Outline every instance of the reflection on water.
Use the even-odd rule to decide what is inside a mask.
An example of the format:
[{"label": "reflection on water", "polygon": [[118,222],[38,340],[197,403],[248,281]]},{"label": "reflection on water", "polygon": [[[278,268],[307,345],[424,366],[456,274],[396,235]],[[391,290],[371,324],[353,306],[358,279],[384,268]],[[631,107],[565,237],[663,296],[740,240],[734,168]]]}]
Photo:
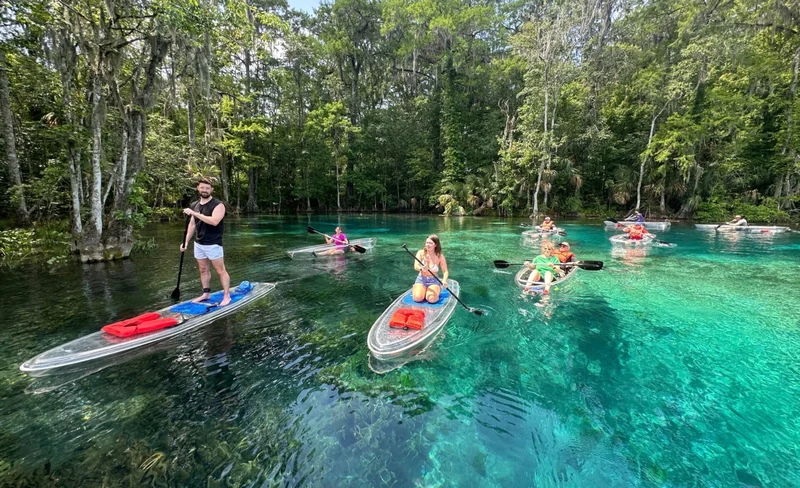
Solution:
[{"label": "reflection on water", "polygon": [[[797,367],[800,329],[786,298],[800,295],[797,234],[761,235],[705,233],[677,225],[658,236],[677,248],[611,248],[602,225],[568,224],[568,241],[580,259],[605,261],[602,271],[584,271],[547,297],[522,297],[511,273],[493,268],[493,259],[521,262],[539,253],[520,239],[519,219],[500,226],[485,218],[342,216],[232,220],[226,230],[226,263],[233,280],[282,282],[274,294],[191,334],[61,375],[31,380],[17,371],[20,363],[41,351],[94,331],[105,323],[169,304],[178,265],[174,248],[182,233],[180,225],[151,227],[144,233],[158,241],[159,251],[117,263],[66,266],[50,272],[30,269],[3,275],[4,327],[0,329],[0,468],[4,485],[39,486],[263,486],[800,486],[795,448],[800,442],[800,371]],[[458,307],[441,336],[415,359],[381,375],[370,370],[366,333],[379,314],[414,281],[413,261],[399,246],[416,250],[430,233],[440,234],[452,277],[461,283],[464,303],[489,312],[481,318]],[[286,258],[284,250],[319,243],[304,227],[325,229],[342,223],[350,237],[367,237],[384,230],[373,253],[296,262]],[[184,271],[184,294],[200,291],[196,273]]]}]

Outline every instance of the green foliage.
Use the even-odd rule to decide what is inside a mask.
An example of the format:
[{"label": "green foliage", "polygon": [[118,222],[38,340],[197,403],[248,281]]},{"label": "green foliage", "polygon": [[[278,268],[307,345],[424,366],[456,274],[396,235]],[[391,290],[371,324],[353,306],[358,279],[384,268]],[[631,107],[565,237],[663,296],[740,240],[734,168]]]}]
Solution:
[{"label": "green foliage", "polygon": [[15,229],[0,231],[0,266],[15,268],[27,264],[44,264],[51,266],[65,262],[70,252],[70,235],[62,231],[51,227],[42,227],[33,229]]},{"label": "green foliage", "polygon": [[171,207],[154,207],[148,217],[150,222],[166,223],[184,219],[183,218],[183,208]]},{"label": "green foliage", "polygon": [[790,217],[788,213],[778,209],[777,202],[771,198],[767,198],[758,205],[739,200],[729,201],[722,201],[715,199],[700,204],[696,212],[695,217],[698,221],[705,222],[722,223],[730,220],[735,215],[742,215],[751,223],[783,223],[790,222]]},{"label": "green foliage", "polygon": [[133,245],[131,250],[132,254],[148,254],[155,250],[159,247],[154,238],[148,239],[136,239]]}]

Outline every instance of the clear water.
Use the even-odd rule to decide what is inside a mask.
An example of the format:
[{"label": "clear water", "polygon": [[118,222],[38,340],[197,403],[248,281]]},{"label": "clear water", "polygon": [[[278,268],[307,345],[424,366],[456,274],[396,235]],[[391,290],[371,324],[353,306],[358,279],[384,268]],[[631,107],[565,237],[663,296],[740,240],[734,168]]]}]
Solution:
[{"label": "clear water", "polygon": [[[513,282],[514,268],[495,270],[491,263],[497,258],[519,263],[535,251],[523,245],[517,220],[346,215],[341,220],[349,237],[378,236],[375,252],[352,260],[291,261],[284,250],[320,242],[304,226],[332,231],[337,216],[304,219],[257,218],[227,222],[226,258],[233,281],[280,281],[277,291],[238,313],[182,338],[62,377],[32,379],[18,372],[19,363],[42,351],[98,329],[104,323],[168,305],[177,267],[180,226],[154,226],[144,232],[158,241],[159,250],[118,263],[3,272],[0,341],[0,485],[51,486],[490,486],[659,487],[800,486],[800,309],[800,236],[795,233],[771,236],[716,235],[680,226],[657,234],[678,247],[614,251],[601,224],[566,223],[569,241],[580,258],[605,261],[603,271],[583,271],[544,303],[540,297],[522,297]],[[374,319],[414,281],[411,259],[399,245],[417,249],[431,231],[440,234],[453,277],[461,283],[463,301],[488,312],[481,318],[459,307],[443,333],[420,358],[382,376],[370,371],[365,337]],[[200,291],[196,273],[188,261],[182,288],[184,298]]]}]

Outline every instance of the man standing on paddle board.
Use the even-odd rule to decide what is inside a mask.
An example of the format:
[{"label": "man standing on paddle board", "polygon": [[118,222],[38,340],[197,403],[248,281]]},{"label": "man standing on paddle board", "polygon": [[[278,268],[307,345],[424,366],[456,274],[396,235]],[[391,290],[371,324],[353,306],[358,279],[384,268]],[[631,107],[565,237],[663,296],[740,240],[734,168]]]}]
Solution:
[{"label": "man standing on paddle board", "polygon": [[221,307],[231,302],[230,293],[230,278],[224,266],[224,254],[222,246],[223,226],[223,220],[225,216],[225,207],[221,201],[211,196],[214,188],[208,179],[203,178],[197,181],[197,190],[201,198],[189,208],[185,208],[183,213],[191,217],[187,228],[186,239],[180,249],[182,253],[186,250],[190,237],[195,236],[194,255],[197,260],[203,292],[201,296],[192,301],[197,302],[207,300],[210,296],[211,273],[209,265],[213,265],[220,279],[224,292],[223,300],[219,303]]}]

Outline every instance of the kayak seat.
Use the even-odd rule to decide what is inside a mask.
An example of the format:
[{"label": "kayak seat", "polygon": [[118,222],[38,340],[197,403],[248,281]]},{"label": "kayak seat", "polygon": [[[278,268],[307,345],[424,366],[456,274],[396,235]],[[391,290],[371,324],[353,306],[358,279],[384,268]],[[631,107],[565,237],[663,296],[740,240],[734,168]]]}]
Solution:
[{"label": "kayak seat", "polygon": [[115,324],[104,326],[101,330],[117,337],[129,337],[135,335],[154,331],[177,325],[178,321],[173,317],[168,317],[164,318],[158,318],[140,323],[141,324],[130,326],[123,326]]},{"label": "kayak seat", "polygon": [[408,293],[403,299],[401,303],[405,305],[425,306],[432,307],[440,307],[444,305],[450,297],[450,292],[446,289],[442,289],[440,293],[439,300],[434,303],[428,303],[427,301],[419,302],[415,302],[411,293]]},{"label": "kayak seat", "polygon": [[397,328],[412,329],[419,330],[423,328],[425,314],[423,310],[409,309],[397,309],[394,313],[389,323],[390,327]]}]

